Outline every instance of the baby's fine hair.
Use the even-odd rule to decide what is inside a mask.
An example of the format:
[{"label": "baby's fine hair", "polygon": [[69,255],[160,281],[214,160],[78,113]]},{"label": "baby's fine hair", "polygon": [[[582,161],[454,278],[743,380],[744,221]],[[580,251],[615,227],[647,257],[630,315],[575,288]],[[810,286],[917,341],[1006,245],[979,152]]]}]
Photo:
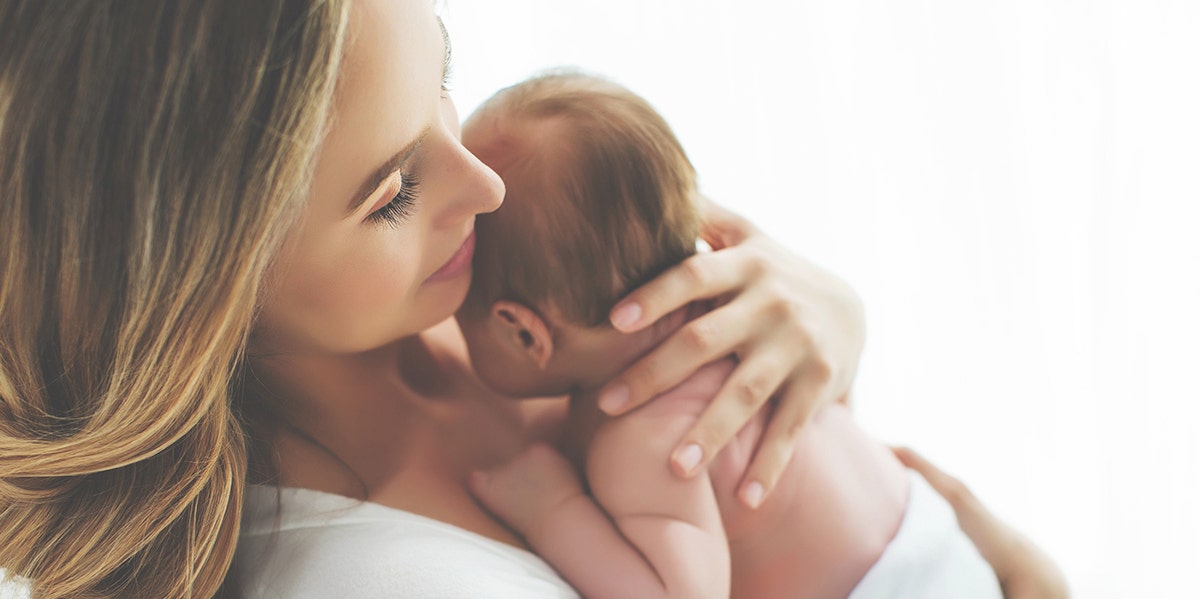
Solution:
[{"label": "baby's fine hair", "polygon": [[700,223],[695,171],[682,147],[664,119],[643,98],[608,80],[575,72],[557,71],[530,79],[496,93],[470,119],[488,132],[483,155],[504,156],[492,164],[505,180],[508,193],[499,211],[478,217],[474,282],[464,310],[468,316],[482,316],[496,300],[511,300],[540,310],[551,306],[570,322],[590,326],[603,326],[613,305],[630,291],[693,254]]}]

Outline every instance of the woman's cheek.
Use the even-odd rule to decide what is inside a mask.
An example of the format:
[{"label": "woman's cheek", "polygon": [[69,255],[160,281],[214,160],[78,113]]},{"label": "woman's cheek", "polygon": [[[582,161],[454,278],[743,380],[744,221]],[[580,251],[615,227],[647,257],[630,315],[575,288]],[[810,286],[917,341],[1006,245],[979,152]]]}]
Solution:
[{"label": "woman's cheek", "polygon": [[327,247],[319,269],[309,271],[292,291],[292,299],[301,301],[302,307],[297,311],[307,323],[301,326],[310,330],[316,345],[337,352],[352,352],[372,350],[407,335],[404,324],[405,304],[411,302],[412,280],[418,267],[402,257],[403,250],[382,242],[362,244],[352,250],[339,252]]},{"label": "woman's cheek", "polygon": [[417,276],[419,253],[410,248],[393,245],[363,259],[362,268],[356,269],[355,278],[345,286],[353,296],[356,309],[361,315],[369,319],[376,328],[401,322],[407,304],[411,304],[419,282],[415,280]]}]

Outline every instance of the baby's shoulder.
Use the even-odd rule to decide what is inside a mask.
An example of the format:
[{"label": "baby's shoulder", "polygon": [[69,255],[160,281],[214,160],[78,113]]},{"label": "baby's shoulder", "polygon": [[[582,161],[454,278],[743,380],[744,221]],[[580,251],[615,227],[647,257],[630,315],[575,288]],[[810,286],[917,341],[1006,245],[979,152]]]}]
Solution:
[{"label": "baby's shoulder", "polygon": [[629,413],[606,421],[596,430],[589,447],[589,463],[598,456],[604,456],[609,461],[621,462],[627,455],[630,459],[645,460],[659,454],[668,455],[685,432],[697,419],[718,392],[735,365],[731,359],[722,359],[706,365],[677,386],[655,397]]},{"label": "baby's shoulder", "polygon": [[654,398],[632,414],[645,410],[645,416],[656,417],[662,415],[677,414],[699,415],[717,394],[736,365],[732,358],[726,358],[707,364],[678,385]]}]

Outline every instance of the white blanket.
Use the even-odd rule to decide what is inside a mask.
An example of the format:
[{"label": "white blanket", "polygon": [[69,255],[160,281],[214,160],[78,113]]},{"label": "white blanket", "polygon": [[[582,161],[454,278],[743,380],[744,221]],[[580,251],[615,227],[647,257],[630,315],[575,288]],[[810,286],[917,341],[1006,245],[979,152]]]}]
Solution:
[{"label": "white blanket", "polygon": [[439,521],[389,507],[309,490],[286,488],[280,490],[278,520],[276,516],[276,488],[252,486],[247,491],[247,513],[235,561],[236,572],[247,598],[367,599],[389,597],[444,599],[509,598],[575,598],[579,595],[536,555]]},{"label": "white blanket", "polygon": [[[253,486],[247,489],[246,517],[234,564],[247,598],[362,598],[403,597],[440,599],[575,598],[579,596],[538,556],[433,519],[371,503],[304,489],[281,489]],[[906,515],[898,532],[881,557],[853,591],[849,599],[1001,599],[994,573],[959,529],[951,507],[914,472]],[[28,588],[16,581],[0,582],[0,599],[28,599]]]},{"label": "white blanket", "polygon": [[980,555],[973,544],[959,528],[952,508],[919,474],[912,472],[910,478],[910,493],[905,515],[897,534],[881,556],[855,588],[848,599],[1001,599],[1002,595],[993,570]]}]

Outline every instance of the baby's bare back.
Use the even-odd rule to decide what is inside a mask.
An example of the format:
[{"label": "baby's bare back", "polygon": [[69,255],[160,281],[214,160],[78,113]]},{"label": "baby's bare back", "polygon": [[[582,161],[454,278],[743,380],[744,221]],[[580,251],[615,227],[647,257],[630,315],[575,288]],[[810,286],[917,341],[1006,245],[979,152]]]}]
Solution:
[{"label": "baby's bare back", "polygon": [[[729,542],[732,560],[733,598],[845,598],[881,554],[898,529],[906,507],[908,486],[906,470],[883,444],[865,434],[844,405],[836,404],[820,410],[800,434],[792,462],[769,499],[757,511],[745,508],[735,494],[763,431],[765,415],[754,418],[712,463],[709,472]],[[645,418],[695,419],[716,393],[733,366],[729,360],[710,365],[676,389],[645,406]]]}]

